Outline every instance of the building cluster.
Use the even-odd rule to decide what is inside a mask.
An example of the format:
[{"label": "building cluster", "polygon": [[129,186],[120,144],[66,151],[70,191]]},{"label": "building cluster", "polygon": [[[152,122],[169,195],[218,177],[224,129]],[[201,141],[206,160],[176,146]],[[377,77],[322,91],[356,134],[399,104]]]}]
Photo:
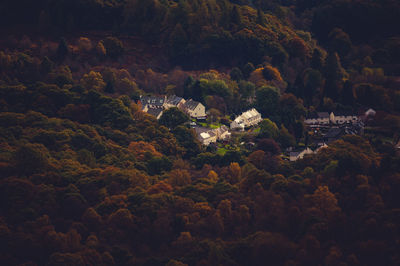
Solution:
[{"label": "building cluster", "polygon": [[327,147],[328,144],[340,138],[345,135],[359,135],[363,134],[364,128],[364,123],[375,116],[376,111],[372,109],[369,109],[359,115],[350,113],[340,112],[331,113],[325,112],[319,112],[309,116],[304,121],[308,128],[309,142],[313,148],[307,147],[297,151],[289,151],[289,157],[290,161],[295,161],[302,158],[306,155],[316,153],[322,148]]},{"label": "building cluster", "polygon": [[330,112],[332,113],[324,112],[319,112],[314,114],[307,117],[304,121],[306,125],[324,125],[337,124],[335,125],[352,124],[357,122],[360,120],[358,115],[350,114],[352,113],[340,112]]},{"label": "building cluster", "polygon": [[214,143],[218,141],[224,141],[229,139],[231,135],[228,128],[224,125],[222,125],[222,126],[216,129],[212,129],[201,127],[196,127],[195,129],[198,140],[204,145],[208,146],[209,144]]},{"label": "building cluster", "polygon": [[205,106],[199,102],[190,99],[186,101],[184,98],[173,95],[169,96],[141,96],[140,101],[141,107],[143,112],[145,112],[154,116],[158,119],[162,116],[163,111],[173,107],[176,107],[188,115],[192,118],[201,119],[205,119],[206,115]]},{"label": "building cluster", "polygon": [[234,121],[231,122],[230,127],[231,129],[235,129],[244,130],[244,128],[252,126],[257,124],[261,122],[262,120],[261,114],[255,109],[254,108],[242,113],[240,116],[236,117]]},{"label": "building cluster", "polygon": [[[197,119],[205,119],[207,116],[205,106],[199,102],[192,100],[193,99],[185,100],[184,98],[173,95],[169,96],[141,96],[139,101],[142,111],[152,115],[159,119],[162,115],[164,111],[175,106],[192,118]],[[194,122],[197,137],[200,142],[205,145],[229,139],[231,135],[227,126],[222,126],[216,129],[212,129],[198,126]],[[255,125],[262,121],[261,114],[254,108],[242,113],[230,125],[230,129],[235,129],[244,130],[244,128]]]}]

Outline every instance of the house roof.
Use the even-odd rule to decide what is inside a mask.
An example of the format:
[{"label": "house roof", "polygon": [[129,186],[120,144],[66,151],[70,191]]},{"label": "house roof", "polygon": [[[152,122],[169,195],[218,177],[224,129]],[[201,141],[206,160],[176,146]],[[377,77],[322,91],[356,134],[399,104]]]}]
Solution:
[{"label": "house roof", "polygon": [[306,118],[307,119],[317,119],[318,117],[319,116],[315,113],[311,113],[313,114],[309,114]]},{"label": "house roof", "polygon": [[329,116],[330,116],[328,112],[318,112],[317,114],[318,118],[329,118]]},{"label": "house roof", "polygon": [[194,101],[191,99],[189,100],[184,103],[184,107],[190,110],[194,110],[200,103],[196,101]]},{"label": "house roof", "polygon": [[149,105],[160,106],[160,107],[164,105],[165,99],[165,97],[161,96],[142,96],[141,95],[140,100],[143,106],[144,105],[149,104]]},{"label": "house roof", "polygon": [[198,135],[204,132],[206,132],[210,130],[210,129],[203,127],[196,127],[194,128],[196,133],[197,135],[198,133]]},{"label": "house roof", "polygon": [[376,113],[377,112],[373,109],[372,108],[368,109],[365,113],[365,115],[369,116],[368,115],[374,116]]},{"label": "house roof", "polygon": [[344,130],[341,128],[331,128],[325,135],[324,137],[329,139],[334,138],[338,138],[342,135],[344,134]]},{"label": "house roof", "polygon": [[244,112],[233,121],[237,121],[235,122],[240,123],[244,120],[242,119],[249,119],[253,117],[255,117],[261,114],[254,108],[249,110],[245,112]]},{"label": "house roof", "polygon": [[173,95],[169,96],[166,100],[166,103],[176,106],[184,99],[181,97],[179,97],[175,95]]},{"label": "house roof", "polygon": [[163,109],[159,108],[149,108],[147,112],[147,113],[156,117],[158,117],[163,111]]},{"label": "house roof", "polygon": [[302,151],[298,151],[296,152],[290,152],[289,156],[290,154],[290,157],[297,157],[301,152]]},{"label": "house roof", "polygon": [[354,113],[343,111],[337,111],[333,113],[335,114],[333,115],[338,116],[355,116]]}]

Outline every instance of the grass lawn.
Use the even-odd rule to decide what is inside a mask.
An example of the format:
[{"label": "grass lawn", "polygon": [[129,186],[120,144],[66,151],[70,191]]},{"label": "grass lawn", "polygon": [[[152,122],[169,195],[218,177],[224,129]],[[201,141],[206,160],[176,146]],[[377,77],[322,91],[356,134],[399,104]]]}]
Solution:
[{"label": "grass lawn", "polygon": [[203,127],[214,129],[215,129],[219,128],[222,124],[219,123],[215,124],[208,124],[205,122],[197,122],[197,124],[202,126]]},{"label": "grass lawn", "polygon": [[219,148],[216,153],[219,155],[224,156],[228,150],[224,148]]}]

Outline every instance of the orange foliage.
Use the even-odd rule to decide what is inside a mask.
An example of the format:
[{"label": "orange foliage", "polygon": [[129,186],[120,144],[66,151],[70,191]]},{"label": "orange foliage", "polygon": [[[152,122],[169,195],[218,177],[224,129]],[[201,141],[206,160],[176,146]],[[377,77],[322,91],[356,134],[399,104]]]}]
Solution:
[{"label": "orange foliage", "polygon": [[186,170],[182,169],[173,169],[169,174],[168,182],[173,186],[183,186],[187,185],[191,183],[191,177],[190,173]]},{"label": "orange foliage", "polygon": [[150,143],[142,141],[138,141],[140,142],[131,142],[128,147],[128,150],[132,152],[138,160],[142,160],[140,161],[146,160],[147,156],[149,155],[152,157],[161,157],[162,155],[161,153],[156,150],[154,146]]},{"label": "orange foliage", "polygon": [[171,185],[163,181],[161,181],[157,183],[156,184],[151,186],[147,191],[149,195],[154,194],[163,193],[167,193],[173,191],[173,189]]}]

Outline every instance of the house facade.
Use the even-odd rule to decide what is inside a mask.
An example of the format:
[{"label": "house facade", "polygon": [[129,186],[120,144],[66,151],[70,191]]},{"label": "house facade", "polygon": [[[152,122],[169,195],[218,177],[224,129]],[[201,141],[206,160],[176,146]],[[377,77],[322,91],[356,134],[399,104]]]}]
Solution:
[{"label": "house facade", "polygon": [[174,95],[172,95],[167,97],[165,96],[140,96],[140,102],[142,111],[154,116],[158,119],[160,118],[164,110],[166,110],[173,107],[178,107],[178,108],[185,103],[185,99],[182,98]]},{"label": "house facade", "polygon": [[209,144],[214,143],[218,141],[222,141],[226,140],[230,138],[231,134],[226,126],[222,126],[216,129],[211,129],[203,127],[196,127],[195,129],[198,140],[204,145],[208,146]]},{"label": "house facade", "polygon": [[236,117],[234,121],[230,124],[230,128],[233,129],[238,129],[243,130],[244,128],[252,126],[257,124],[261,122],[262,120],[261,114],[254,108],[253,108],[241,114],[240,116]]},{"label": "house facade", "polygon": [[332,117],[332,123],[341,125],[339,124],[353,123],[357,122],[359,119],[357,115],[354,115],[350,113],[340,112],[333,113],[333,112],[331,113]]},{"label": "house facade", "polygon": [[222,126],[216,129],[214,129],[215,134],[216,132],[217,138],[217,139],[222,141],[226,140],[230,138],[231,134],[229,131],[228,127],[227,127],[224,125],[222,125]]},{"label": "house facade", "polygon": [[178,106],[183,112],[187,113],[190,117],[198,119],[204,118],[206,117],[206,113],[205,106],[199,102],[198,102],[191,99],[187,101]]},{"label": "house facade", "polygon": [[337,125],[346,124],[350,124],[355,123],[359,121],[359,117],[356,115],[348,113],[342,112],[335,112],[337,113],[331,112],[332,113],[324,112],[318,112],[318,113],[310,115],[304,120],[304,123],[308,125],[320,125],[339,124]]},{"label": "house facade", "polygon": [[142,106],[142,111],[147,112],[148,109],[151,108],[158,108],[163,109],[165,104],[166,98],[165,96],[140,96],[140,102]]}]

